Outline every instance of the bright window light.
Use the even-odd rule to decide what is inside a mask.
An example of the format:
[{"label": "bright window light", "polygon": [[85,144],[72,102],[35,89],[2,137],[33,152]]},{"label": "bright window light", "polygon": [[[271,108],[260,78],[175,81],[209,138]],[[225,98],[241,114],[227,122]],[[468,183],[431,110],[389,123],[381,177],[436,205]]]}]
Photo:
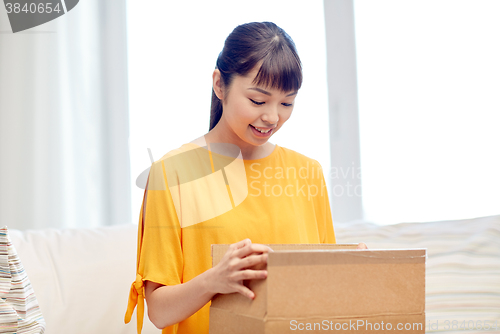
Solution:
[{"label": "bright window light", "polygon": [[355,14],[363,197],[365,218],[384,224],[388,223],[461,219],[500,214],[500,65],[499,20],[500,2],[496,0],[424,0],[412,1],[390,0],[355,0]]}]

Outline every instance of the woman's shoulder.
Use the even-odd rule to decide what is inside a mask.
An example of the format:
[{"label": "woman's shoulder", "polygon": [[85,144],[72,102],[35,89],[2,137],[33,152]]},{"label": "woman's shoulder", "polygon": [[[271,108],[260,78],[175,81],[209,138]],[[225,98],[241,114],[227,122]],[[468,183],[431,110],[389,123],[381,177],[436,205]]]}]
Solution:
[{"label": "woman's shoulder", "polygon": [[153,163],[158,163],[176,157],[192,150],[201,147],[191,142],[187,143],[185,143],[178,147],[172,149],[166,153],[160,158]]},{"label": "woman's shoulder", "polygon": [[283,159],[282,161],[287,164],[293,163],[298,165],[305,166],[309,165],[310,166],[314,166],[321,167],[320,163],[316,160],[304,154],[298,152],[292,149],[277,145],[277,147],[281,151],[279,152]]},{"label": "woman's shoulder", "polygon": [[204,153],[194,149],[201,148],[190,143],[185,143],[178,147],[170,150],[160,158],[154,161],[150,167],[149,176],[149,183],[158,185],[150,189],[154,189],[165,190],[165,181],[171,187],[182,183],[206,174],[210,166],[210,160],[206,157]]}]

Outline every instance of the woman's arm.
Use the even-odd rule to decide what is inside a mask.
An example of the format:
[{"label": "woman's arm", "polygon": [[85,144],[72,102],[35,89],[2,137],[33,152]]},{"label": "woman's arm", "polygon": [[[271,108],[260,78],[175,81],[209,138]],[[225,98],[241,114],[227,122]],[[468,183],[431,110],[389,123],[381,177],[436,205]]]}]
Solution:
[{"label": "woman's arm", "polygon": [[148,309],[148,315],[150,319],[157,328],[162,329],[186,319],[204,306],[216,293],[230,293],[237,292],[251,299],[255,297],[254,293],[243,285],[243,280],[254,279],[263,279],[267,277],[267,270],[253,270],[247,268],[267,263],[267,252],[272,251],[269,247],[259,244],[252,244],[248,238],[237,243],[231,245],[221,261],[214,267],[195,277],[189,281],[178,285],[168,286],[145,280],[145,293]]},{"label": "woman's arm", "polygon": [[185,283],[177,285],[169,286],[162,285],[151,281],[145,281],[145,293],[148,309],[148,315],[151,321],[157,328],[161,329],[179,322],[193,314],[207,303],[213,295],[209,292],[204,281],[206,280],[206,272]]}]

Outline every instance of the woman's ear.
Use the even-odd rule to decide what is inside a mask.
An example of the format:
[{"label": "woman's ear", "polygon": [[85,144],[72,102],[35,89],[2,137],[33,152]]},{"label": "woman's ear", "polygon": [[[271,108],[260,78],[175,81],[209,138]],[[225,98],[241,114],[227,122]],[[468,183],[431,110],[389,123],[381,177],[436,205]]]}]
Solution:
[{"label": "woman's ear", "polygon": [[213,73],[213,89],[217,97],[222,101],[223,99],[223,94],[222,83],[221,74],[219,70],[220,69],[215,69]]}]

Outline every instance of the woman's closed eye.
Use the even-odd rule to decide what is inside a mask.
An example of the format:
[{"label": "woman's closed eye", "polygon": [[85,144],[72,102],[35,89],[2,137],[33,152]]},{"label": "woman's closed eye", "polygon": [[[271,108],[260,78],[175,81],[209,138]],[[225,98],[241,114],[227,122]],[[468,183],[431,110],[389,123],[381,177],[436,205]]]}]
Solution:
[{"label": "woman's closed eye", "polygon": [[[265,104],[264,103],[266,102],[259,102],[255,101],[252,99],[249,100],[254,104],[259,105]],[[282,105],[288,107],[292,106],[292,104],[288,103],[282,103]]]},{"label": "woman's closed eye", "polygon": [[257,105],[261,105],[265,103],[266,102],[259,102],[255,101],[252,99],[249,100],[253,101],[251,102]]}]

